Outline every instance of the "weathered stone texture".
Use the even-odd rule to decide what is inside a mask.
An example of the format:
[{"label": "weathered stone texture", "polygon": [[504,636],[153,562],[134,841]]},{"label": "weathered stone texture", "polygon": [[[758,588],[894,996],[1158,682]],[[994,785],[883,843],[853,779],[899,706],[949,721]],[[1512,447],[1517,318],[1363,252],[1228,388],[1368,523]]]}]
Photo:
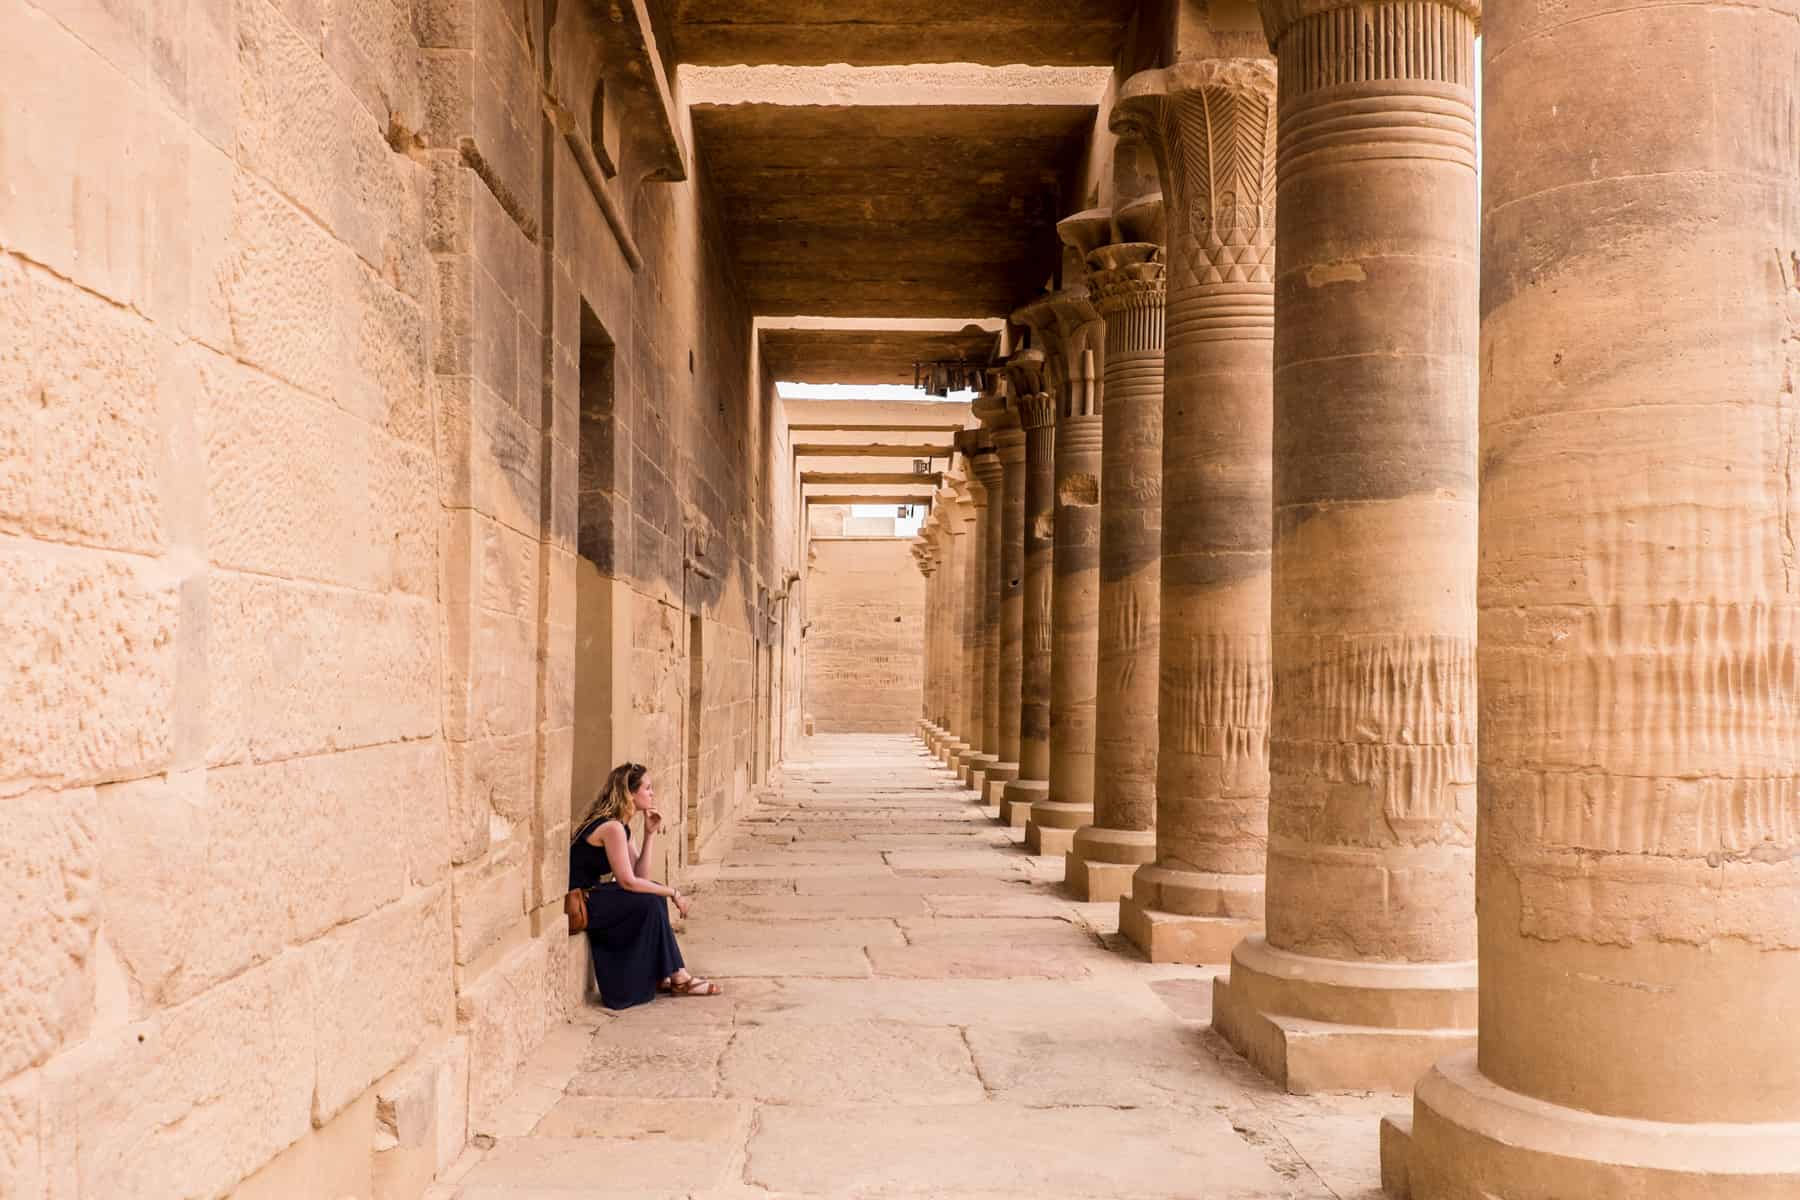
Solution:
[{"label": "weathered stone texture", "polygon": [[807,635],[807,702],[819,732],[909,732],[920,708],[923,662],[924,584],[905,541],[893,539],[813,539],[810,544],[810,569],[807,580],[807,610],[812,626]]},{"label": "weathered stone texture", "polygon": [[17,551],[0,552],[0,627],[12,669],[0,699],[10,717],[0,730],[0,790],[13,790],[38,781],[54,784],[82,783],[161,767],[171,750],[177,604],[174,590],[148,570],[125,561],[94,558],[30,558]]},{"label": "weathered stone texture", "polygon": [[407,1059],[422,1043],[428,1030],[447,1024],[452,1016],[451,936],[448,897],[442,888],[416,894],[340,928],[308,945],[306,959],[315,1034],[317,1071],[312,1116],[321,1125],[380,1077]]},{"label": "weathered stone texture", "polygon": [[[1475,1050],[1440,1061],[1416,1089],[1410,1135],[1383,1152],[1421,1200],[1469,1193],[1780,1197],[1800,1191],[1800,1066],[1788,996],[1800,985],[1796,852],[1792,470],[1797,218],[1791,64],[1800,48],[1791,3],[1730,12],[1626,4],[1571,23],[1525,5],[1495,4],[1483,29],[1484,112],[1480,292],[1478,637],[1471,653],[1479,722],[1474,780],[1480,1023]],[[1644,71],[1643,46],[1672,47],[1660,58],[1682,70]],[[1474,74],[1473,44],[1459,74]]]},{"label": "weathered stone texture", "polygon": [[300,954],[287,954],[180,1005],[91,1038],[43,1071],[43,1150],[55,1186],[81,1196],[217,1195],[310,1130],[316,1048],[305,965]]},{"label": "weathered stone texture", "polygon": [[98,851],[90,794],[35,792],[0,805],[0,908],[0,942],[9,947],[0,971],[0,1017],[8,1034],[0,1044],[0,1077],[8,1077],[43,1061],[85,1032],[93,1007],[93,978],[88,966],[97,919]]}]

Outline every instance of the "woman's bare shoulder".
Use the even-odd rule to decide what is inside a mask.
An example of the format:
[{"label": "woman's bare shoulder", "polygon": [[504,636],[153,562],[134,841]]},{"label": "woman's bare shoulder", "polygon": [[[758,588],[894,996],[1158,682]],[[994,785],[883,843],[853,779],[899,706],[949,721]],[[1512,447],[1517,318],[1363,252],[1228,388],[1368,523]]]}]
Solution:
[{"label": "woman's bare shoulder", "polygon": [[598,846],[603,844],[608,830],[612,829],[621,831],[624,837],[629,841],[629,832],[621,821],[616,818],[609,819],[595,823],[585,839],[591,844]]}]

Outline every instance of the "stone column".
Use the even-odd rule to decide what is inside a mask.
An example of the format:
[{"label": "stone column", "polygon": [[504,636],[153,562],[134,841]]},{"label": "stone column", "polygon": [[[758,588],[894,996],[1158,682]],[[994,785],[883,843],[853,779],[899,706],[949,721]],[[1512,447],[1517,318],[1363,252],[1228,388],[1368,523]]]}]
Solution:
[{"label": "stone column", "polygon": [[[1098,656],[1098,621],[1101,448],[1101,392],[1098,372],[1103,362],[1104,328],[1083,286],[1059,290],[1014,315],[1044,336],[1051,369],[1051,391],[1057,402],[1054,466],[1054,549],[1052,586],[1050,768],[1047,794],[1033,804],[1026,826],[1025,848],[1035,854],[1067,854],[1075,830],[1093,819],[1094,702]],[[1108,213],[1084,213],[1058,224],[1075,260],[1067,274],[1080,278],[1084,251],[1097,240],[1092,227],[1110,225]]]},{"label": "stone column", "polygon": [[1159,645],[1164,308],[1162,248],[1153,242],[1106,245],[1087,256],[1089,293],[1106,324],[1105,343],[1097,677],[1095,719],[1094,821],[1076,831],[1070,851],[1084,863],[1088,897],[1102,900],[1126,887],[1132,871],[1154,855],[1157,692]]},{"label": "stone column", "polygon": [[931,533],[932,574],[931,579],[931,719],[936,727],[936,735],[932,741],[932,754],[943,757],[943,748],[950,738],[950,712],[949,657],[950,641],[949,618],[950,613],[949,594],[954,565],[950,559],[950,531],[943,503],[943,488],[932,499],[931,515],[924,524]]},{"label": "stone column", "polygon": [[1240,939],[1261,929],[1268,787],[1271,447],[1272,411],[1271,358],[1274,258],[1275,70],[1262,59],[1211,58],[1134,76],[1122,92],[1114,124],[1145,139],[1158,162],[1169,229],[1163,446],[1161,625],[1155,860],[1138,868],[1120,910],[1121,931],[1154,962],[1224,963]]},{"label": "stone column", "polygon": [[1476,1013],[1473,891],[1476,482],[1475,377],[1477,271],[1472,88],[1473,20],[1448,4],[1296,0],[1264,7],[1265,25],[1280,62],[1275,300],[1273,601],[1266,935],[1248,937],[1233,951],[1230,977],[1215,984],[1214,1026],[1257,1067],[1291,1090],[1409,1087],[1440,1053],[1472,1042]]},{"label": "stone column", "polygon": [[963,594],[966,588],[968,545],[965,511],[967,490],[960,476],[947,473],[942,507],[949,568],[945,591],[945,649],[944,684],[947,693],[945,706],[947,734],[938,754],[947,766],[953,766],[957,756],[968,749],[962,696],[963,686],[964,607]]},{"label": "stone column", "polygon": [[[997,458],[1002,470],[1001,505],[990,505],[990,530],[999,549],[997,579],[1000,613],[996,676],[997,742],[999,760],[987,773],[986,806],[1001,808],[1004,798],[1004,784],[1018,778],[1020,768],[1024,609],[1024,524],[1026,468],[1026,432],[1018,425],[1018,413],[1007,401],[996,370],[984,417],[992,423]],[[1009,815],[1002,809],[1000,814],[1003,820]]]},{"label": "stone column", "polygon": [[934,746],[934,727],[931,717],[933,699],[931,690],[933,614],[935,596],[929,532],[922,528],[910,549],[925,583],[925,595],[923,633],[923,663],[918,736],[930,751]]},{"label": "stone column", "polygon": [[985,752],[984,725],[986,552],[988,490],[981,484],[976,464],[979,458],[992,456],[993,451],[984,430],[966,429],[955,434],[956,452],[963,462],[968,505],[966,513],[968,555],[962,588],[964,640],[962,714],[967,749],[959,753],[953,765],[963,785],[980,790],[970,774],[997,760]]},{"label": "stone column", "polygon": [[1002,581],[1005,563],[1005,509],[1004,468],[1000,459],[999,436],[1005,417],[1004,400],[991,394],[977,398],[977,411],[982,416],[991,451],[975,458],[974,468],[986,494],[983,582],[983,699],[982,714],[984,762],[970,785],[978,791],[985,806],[990,787],[1002,785],[1017,775],[1016,719],[1012,760],[1003,759],[1001,663],[1004,648],[1002,642]]},{"label": "stone column", "polygon": [[[1418,1200],[1495,1196],[1513,1200],[1773,1200],[1800,1196],[1800,621],[1796,598],[1793,382],[1800,368],[1800,193],[1794,117],[1800,42],[1796,7],[1656,6],[1637,0],[1574,14],[1503,0],[1487,12],[1480,331],[1479,806],[1477,854],[1480,1020],[1478,1051],[1448,1055],[1417,1084],[1408,1156],[1403,1125],[1383,1128],[1383,1181]],[[1466,86],[1470,65],[1459,56],[1440,90]],[[1467,25],[1462,12],[1444,10],[1439,25]]]},{"label": "stone column", "polygon": [[1007,365],[1014,405],[1025,438],[1020,528],[1023,568],[1020,671],[1019,777],[1003,787],[1000,821],[1016,827],[1025,825],[1034,804],[1047,798],[1050,757],[1049,735],[1052,663],[1051,627],[1054,530],[1054,483],[1055,407],[1044,349],[1034,347],[1014,353]]}]

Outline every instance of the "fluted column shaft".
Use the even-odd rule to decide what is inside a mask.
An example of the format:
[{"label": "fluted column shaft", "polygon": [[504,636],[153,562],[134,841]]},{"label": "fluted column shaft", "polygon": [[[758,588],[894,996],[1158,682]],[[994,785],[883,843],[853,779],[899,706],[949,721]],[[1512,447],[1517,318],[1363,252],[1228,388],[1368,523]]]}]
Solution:
[{"label": "fluted column shaft", "polygon": [[[1476,466],[1474,373],[1477,287],[1472,67],[1473,21],[1448,5],[1399,2],[1341,4],[1295,0],[1264,6],[1265,24],[1280,65],[1274,367],[1274,530],[1267,936],[1242,942],[1215,998],[1216,1028],[1268,1074],[1293,1086],[1407,1087],[1443,1049],[1474,1033],[1474,614]],[[1283,1016],[1383,1031],[1341,1037],[1336,1057],[1308,1048],[1310,1080],[1290,1077],[1285,1040],[1267,1036]]]},{"label": "fluted column shaft", "polygon": [[935,707],[946,744],[951,739],[953,686],[954,672],[950,669],[951,609],[949,602],[955,575],[954,548],[946,512],[942,511],[946,502],[940,495],[940,530],[939,535],[938,590],[935,675],[938,697]]},{"label": "fluted column shaft", "polygon": [[1795,170],[1800,13],[1795,4],[1666,7],[1634,0],[1572,14],[1512,0],[1495,0],[1486,16],[1480,375],[1479,750],[1479,1051],[1447,1057],[1417,1085],[1408,1176],[1418,1200],[1479,1196],[1769,1200],[1800,1195],[1800,672],[1800,580],[1793,551],[1796,331],[1800,326],[1800,173]]},{"label": "fluted column shaft", "polygon": [[968,558],[962,589],[964,610],[964,649],[962,709],[965,740],[969,743],[971,755],[980,755],[985,748],[984,733],[985,619],[986,491],[976,480],[971,466],[970,509],[967,534]]},{"label": "fluted column shaft", "polygon": [[1017,410],[1025,439],[1020,527],[1023,568],[1021,636],[1020,769],[1018,778],[1004,787],[1000,819],[1014,826],[1025,824],[1033,805],[1048,796],[1052,667],[1052,593],[1054,550],[1054,497],[1055,407],[1053,397],[1042,389],[1048,381],[1043,352],[1033,350],[1014,357],[1032,359],[1032,366],[1014,373]]},{"label": "fluted column shaft", "polygon": [[1024,565],[1020,747],[1021,778],[1048,782],[1050,758],[1049,740],[1052,662],[1052,586],[1054,551],[1054,455],[1056,432],[1051,414],[1035,414],[1026,428],[1026,455],[1022,520]]},{"label": "fluted column shaft", "polygon": [[1026,469],[1026,435],[1022,429],[1010,428],[995,432],[996,453],[1003,471],[1002,504],[999,509],[1000,575],[1000,650],[997,676],[998,696],[998,762],[989,777],[988,803],[997,805],[1003,797],[1002,784],[1019,776],[1021,747],[1020,726],[1024,644],[1024,525]]},{"label": "fluted column shaft", "polygon": [[924,607],[922,629],[923,638],[920,705],[920,735],[930,746],[932,742],[932,711],[933,703],[931,681],[933,645],[935,589],[925,536],[921,536],[920,543],[914,547],[914,555],[924,583]]},{"label": "fluted column shaft", "polygon": [[986,784],[998,778],[1001,782],[1016,776],[1016,760],[1003,760],[1001,687],[1002,631],[1002,580],[1004,568],[1005,520],[1004,473],[997,450],[975,459],[975,469],[988,498],[986,505],[982,600],[983,650],[983,754],[994,756],[983,764],[981,783],[985,800]]},{"label": "fluted column shaft", "polygon": [[968,560],[968,540],[964,511],[967,506],[959,490],[946,504],[946,531],[948,574],[945,590],[944,686],[946,690],[945,710],[948,735],[941,756],[947,764],[952,762],[954,755],[967,747],[966,729],[962,709],[964,628],[964,598]]},{"label": "fluted column shaft", "polygon": [[1073,834],[1065,860],[1065,880],[1079,899],[1110,901],[1129,891],[1132,870],[1153,853],[1156,694],[1154,665],[1158,655],[1162,387],[1164,314],[1162,250],[1153,242],[1108,245],[1087,255],[1089,295],[1104,326],[1103,397],[1099,421],[1096,448],[1101,463],[1094,634],[1095,659],[1094,753],[1091,812]]},{"label": "fluted column shaft", "polygon": [[[1102,390],[1098,372],[1103,363],[1104,325],[1091,303],[1082,278],[1014,312],[1014,320],[1031,326],[1033,343],[1044,351],[1039,420],[1055,422],[1046,508],[1035,508],[1028,520],[1042,522],[1054,544],[1047,581],[1050,648],[1048,778],[1033,801],[1026,822],[1025,849],[1032,854],[1067,855],[1076,829],[1092,820],[1093,712],[1097,654],[1099,506]],[[1104,238],[1110,215],[1097,209],[1068,217],[1057,226],[1066,247],[1068,273],[1075,276],[1085,248]]]},{"label": "fluted column shaft", "polygon": [[[1051,755],[1047,809],[1091,817],[1093,804],[1094,710],[1098,654],[1098,616],[1102,416],[1097,410],[1060,417],[1057,424],[1054,467],[1054,553],[1052,591]],[[1080,820],[1058,820],[1055,826],[1079,826]],[[1034,809],[1034,823],[1048,824]]]},{"label": "fluted column shaft", "polygon": [[992,459],[992,450],[979,430],[967,430],[957,435],[958,449],[964,453],[970,495],[969,554],[964,586],[965,657],[963,711],[970,750],[959,758],[958,775],[966,785],[975,786],[974,772],[995,761],[986,730],[987,563],[989,558],[988,527],[989,490],[984,483],[983,460]]},{"label": "fluted column shaft", "polygon": [[1271,447],[1274,242],[1275,70],[1265,59],[1216,57],[1134,77],[1123,93],[1116,121],[1140,133],[1157,155],[1169,228],[1163,451],[1161,621],[1156,839],[1156,860],[1138,871],[1121,910],[1121,930],[1154,961],[1224,963],[1241,937],[1260,930],[1268,795]]}]

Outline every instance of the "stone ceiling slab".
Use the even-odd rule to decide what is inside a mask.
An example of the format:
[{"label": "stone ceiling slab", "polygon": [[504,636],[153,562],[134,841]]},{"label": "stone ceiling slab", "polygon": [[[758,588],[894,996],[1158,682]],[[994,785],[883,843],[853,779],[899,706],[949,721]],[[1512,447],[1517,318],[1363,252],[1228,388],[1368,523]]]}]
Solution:
[{"label": "stone ceiling slab", "polygon": [[933,332],[927,331],[766,329],[762,331],[762,357],[774,378],[785,382],[914,385],[914,364],[939,360],[960,360],[984,365],[996,354],[999,337],[994,331],[973,328],[958,332]]},{"label": "stone ceiling slab", "polygon": [[756,314],[925,317],[1007,313],[1038,291],[1060,258],[1055,223],[1064,214],[1063,181],[1075,177],[1098,109],[1092,105],[892,106],[743,105],[694,107],[694,135]]},{"label": "stone ceiling slab", "polygon": [[674,0],[676,56],[682,62],[713,64],[824,64],[844,62],[859,65],[943,62],[1061,64],[1110,64],[1123,43],[1136,0],[1061,0],[1048,8],[1041,0],[924,0],[902,3],[891,0]]}]

